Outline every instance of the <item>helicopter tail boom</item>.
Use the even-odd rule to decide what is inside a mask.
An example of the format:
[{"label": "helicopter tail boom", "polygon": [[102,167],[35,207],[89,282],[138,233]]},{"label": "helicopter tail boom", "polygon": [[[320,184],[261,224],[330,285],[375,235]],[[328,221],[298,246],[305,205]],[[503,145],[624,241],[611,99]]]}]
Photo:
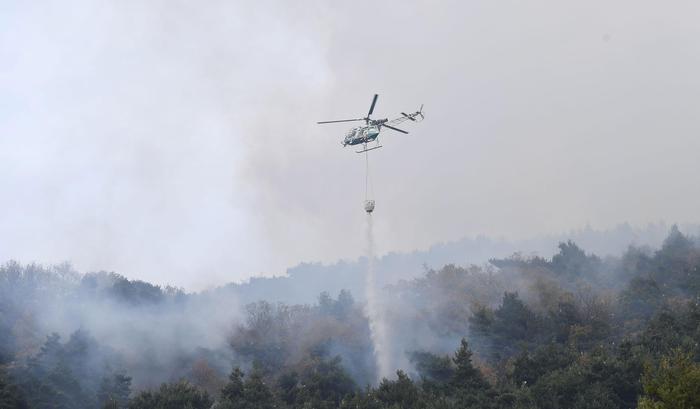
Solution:
[{"label": "helicopter tail boom", "polygon": [[[410,114],[404,113],[406,112],[400,112],[403,116],[404,120],[419,121],[424,119],[423,109],[423,105],[421,105],[419,109],[415,112]],[[420,119],[415,119],[418,118]]]}]

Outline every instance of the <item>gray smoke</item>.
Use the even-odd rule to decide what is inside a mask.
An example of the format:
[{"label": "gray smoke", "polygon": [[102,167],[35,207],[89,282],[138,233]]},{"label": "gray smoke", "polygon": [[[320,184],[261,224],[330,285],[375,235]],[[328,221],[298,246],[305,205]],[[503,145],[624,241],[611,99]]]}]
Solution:
[{"label": "gray smoke", "polygon": [[[81,271],[108,270],[151,281],[199,289],[260,274],[284,274],[286,267],[308,260],[330,263],[342,258],[355,259],[364,253],[363,217],[354,207],[363,190],[363,161],[339,143],[347,128],[344,124],[318,126],[315,121],[365,115],[373,93],[380,94],[375,117],[389,117],[425,103],[426,121],[406,128],[411,134],[381,133],[382,149],[373,152],[377,198],[383,213],[374,223],[378,254],[427,248],[436,242],[485,235],[516,240],[587,225],[603,230],[625,220],[638,227],[659,220],[696,222],[700,199],[696,186],[700,127],[696,117],[700,62],[695,56],[700,34],[698,1],[681,0],[662,6],[657,1],[591,1],[573,6],[550,0],[526,2],[453,1],[360,2],[215,0],[203,5],[185,1],[46,1],[37,6],[28,2],[4,1],[0,14],[0,182],[0,208],[0,258],[53,264],[68,259]],[[367,9],[382,22],[368,20]]]}]

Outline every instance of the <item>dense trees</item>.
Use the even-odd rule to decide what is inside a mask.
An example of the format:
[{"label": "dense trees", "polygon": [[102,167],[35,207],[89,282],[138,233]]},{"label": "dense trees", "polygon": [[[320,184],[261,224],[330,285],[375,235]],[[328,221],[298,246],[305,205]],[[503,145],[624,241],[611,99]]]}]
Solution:
[{"label": "dense trees", "polygon": [[111,355],[100,349],[96,341],[82,331],[75,331],[66,343],[62,343],[59,334],[50,334],[37,354],[29,359],[25,367],[16,368],[14,372],[20,389],[31,407],[72,408],[92,408],[111,402],[124,406],[130,394],[130,378],[122,373],[115,373],[110,369]]},{"label": "dense trees", "polygon": [[129,409],[179,409],[183,408],[192,409],[209,409],[213,402],[206,392],[202,391],[185,381],[180,381],[175,383],[163,384],[158,390],[152,391],[145,391],[138,394],[131,400],[128,406]]},{"label": "dense trees", "polygon": [[670,355],[662,358],[656,367],[648,365],[644,373],[643,384],[644,393],[639,400],[639,409],[700,408],[700,363],[694,362],[690,354],[675,349]]},{"label": "dense trees", "polygon": [[[77,275],[67,265],[50,269],[9,263],[0,268],[0,408],[251,408],[377,408],[441,409],[562,408],[700,408],[700,248],[695,241],[674,228],[658,251],[631,247],[621,258],[602,258],[589,254],[572,242],[562,243],[552,259],[516,256],[492,262],[492,267],[446,266],[417,279],[398,283],[381,292],[394,361],[402,365],[393,377],[376,381],[375,352],[364,308],[349,292],[321,293],[315,305],[290,305],[261,301],[245,306],[239,319],[215,321],[229,332],[217,348],[198,347],[194,352],[182,347],[197,327],[226,302],[227,293],[189,294],[108,273]],[[131,314],[127,334],[77,318],[87,305],[98,309],[88,318],[102,318],[103,309]],[[42,331],[47,322],[66,323],[61,335]],[[148,324],[160,336],[143,341],[134,334],[150,335]],[[47,314],[44,304],[68,308]],[[167,321],[175,331],[158,331],[157,326]],[[183,321],[184,314],[193,314],[195,320]],[[216,335],[200,330],[199,336]],[[102,331],[96,337],[90,327]],[[108,318],[120,321],[118,313]]]},{"label": "dense trees", "polygon": [[131,378],[123,373],[115,373],[104,377],[103,378],[97,396],[98,402],[98,406],[103,407],[118,408],[122,408],[127,406],[129,399],[129,395],[131,391]]},{"label": "dense trees", "polygon": [[22,392],[19,387],[13,384],[11,378],[10,380],[4,370],[0,370],[0,408],[8,408],[25,409],[30,407]]}]

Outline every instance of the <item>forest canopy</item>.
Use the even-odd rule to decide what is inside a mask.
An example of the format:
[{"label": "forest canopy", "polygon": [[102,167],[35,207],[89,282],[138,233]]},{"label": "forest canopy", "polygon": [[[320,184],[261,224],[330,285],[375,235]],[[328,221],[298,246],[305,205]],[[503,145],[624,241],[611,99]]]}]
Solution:
[{"label": "forest canopy", "polygon": [[427,270],[422,276],[394,282],[380,291],[390,344],[385,352],[396,373],[380,378],[364,303],[349,291],[319,294],[314,302],[293,305],[263,299],[244,304],[230,286],[197,293],[147,283],[106,272],[79,274],[68,265],[48,267],[7,262],[0,269],[0,408],[486,408],[700,408],[700,244],[674,227],[659,249],[630,246],[620,257],[598,257],[570,241],[562,242],[552,258],[519,255],[492,260],[488,265],[448,266]]}]

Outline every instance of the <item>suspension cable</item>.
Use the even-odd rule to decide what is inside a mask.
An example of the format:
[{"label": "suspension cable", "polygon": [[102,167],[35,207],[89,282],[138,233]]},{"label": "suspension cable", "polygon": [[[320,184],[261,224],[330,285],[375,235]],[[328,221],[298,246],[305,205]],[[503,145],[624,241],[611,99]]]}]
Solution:
[{"label": "suspension cable", "polygon": [[369,152],[365,151],[365,200],[369,200],[369,193],[368,195],[369,189]]}]

